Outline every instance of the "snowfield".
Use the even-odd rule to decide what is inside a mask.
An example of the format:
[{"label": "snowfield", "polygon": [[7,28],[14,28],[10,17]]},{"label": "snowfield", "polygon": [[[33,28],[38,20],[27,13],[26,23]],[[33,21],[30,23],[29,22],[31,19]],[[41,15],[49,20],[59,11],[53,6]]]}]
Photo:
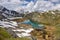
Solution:
[{"label": "snowfield", "polygon": [[33,30],[35,29],[31,28],[25,29],[23,27],[21,28],[15,28],[19,26],[18,25],[17,22],[11,21],[10,22],[4,21],[0,21],[0,27],[5,28],[10,28],[12,29],[8,31],[16,32],[14,33],[19,37],[24,37],[31,36],[31,34],[28,34]]}]

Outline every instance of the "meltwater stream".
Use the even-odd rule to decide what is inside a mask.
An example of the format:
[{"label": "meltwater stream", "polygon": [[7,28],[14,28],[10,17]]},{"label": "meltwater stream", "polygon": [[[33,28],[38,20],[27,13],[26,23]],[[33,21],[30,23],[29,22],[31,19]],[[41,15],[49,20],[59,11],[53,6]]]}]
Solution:
[{"label": "meltwater stream", "polygon": [[25,21],[21,23],[26,24],[32,25],[33,28],[39,29],[43,29],[44,27],[44,25],[42,24],[37,23],[30,20],[25,20]]}]

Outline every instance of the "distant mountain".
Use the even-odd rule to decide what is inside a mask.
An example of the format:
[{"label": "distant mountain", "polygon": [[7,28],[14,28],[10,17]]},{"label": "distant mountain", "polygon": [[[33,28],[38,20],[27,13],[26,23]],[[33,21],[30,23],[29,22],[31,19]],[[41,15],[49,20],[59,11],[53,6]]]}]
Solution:
[{"label": "distant mountain", "polygon": [[25,15],[20,13],[19,13],[13,10],[9,10],[6,8],[0,5],[0,19],[7,18],[18,17],[23,17]]}]

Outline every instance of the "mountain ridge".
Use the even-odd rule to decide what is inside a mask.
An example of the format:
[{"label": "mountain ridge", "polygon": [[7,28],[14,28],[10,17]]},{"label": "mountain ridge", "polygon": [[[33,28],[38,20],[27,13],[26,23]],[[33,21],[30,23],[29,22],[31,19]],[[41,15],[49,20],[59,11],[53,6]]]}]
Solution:
[{"label": "mountain ridge", "polygon": [[13,10],[10,10],[0,5],[0,15],[2,18],[1,19],[5,18],[3,19],[7,18],[18,17],[23,17],[25,15],[23,14],[22,14]]}]

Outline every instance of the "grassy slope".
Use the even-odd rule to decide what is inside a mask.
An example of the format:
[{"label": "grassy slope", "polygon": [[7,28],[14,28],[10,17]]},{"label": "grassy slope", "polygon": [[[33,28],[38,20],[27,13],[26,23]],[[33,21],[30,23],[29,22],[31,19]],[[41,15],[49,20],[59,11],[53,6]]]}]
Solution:
[{"label": "grassy slope", "polygon": [[55,32],[57,39],[60,39],[60,26],[56,26],[56,32],[55,30],[56,34]]},{"label": "grassy slope", "polygon": [[23,38],[13,38],[5,29],[1,28],[0,29],[0,40],[30,40],[30,39],[25,37]]},{"label": "grassy slope", "polygon": [[10,38],[12,36],[10,35],[9,35],[5,29],[1,28],[0,29],[0,40],[4,40],[6,38]]}]

